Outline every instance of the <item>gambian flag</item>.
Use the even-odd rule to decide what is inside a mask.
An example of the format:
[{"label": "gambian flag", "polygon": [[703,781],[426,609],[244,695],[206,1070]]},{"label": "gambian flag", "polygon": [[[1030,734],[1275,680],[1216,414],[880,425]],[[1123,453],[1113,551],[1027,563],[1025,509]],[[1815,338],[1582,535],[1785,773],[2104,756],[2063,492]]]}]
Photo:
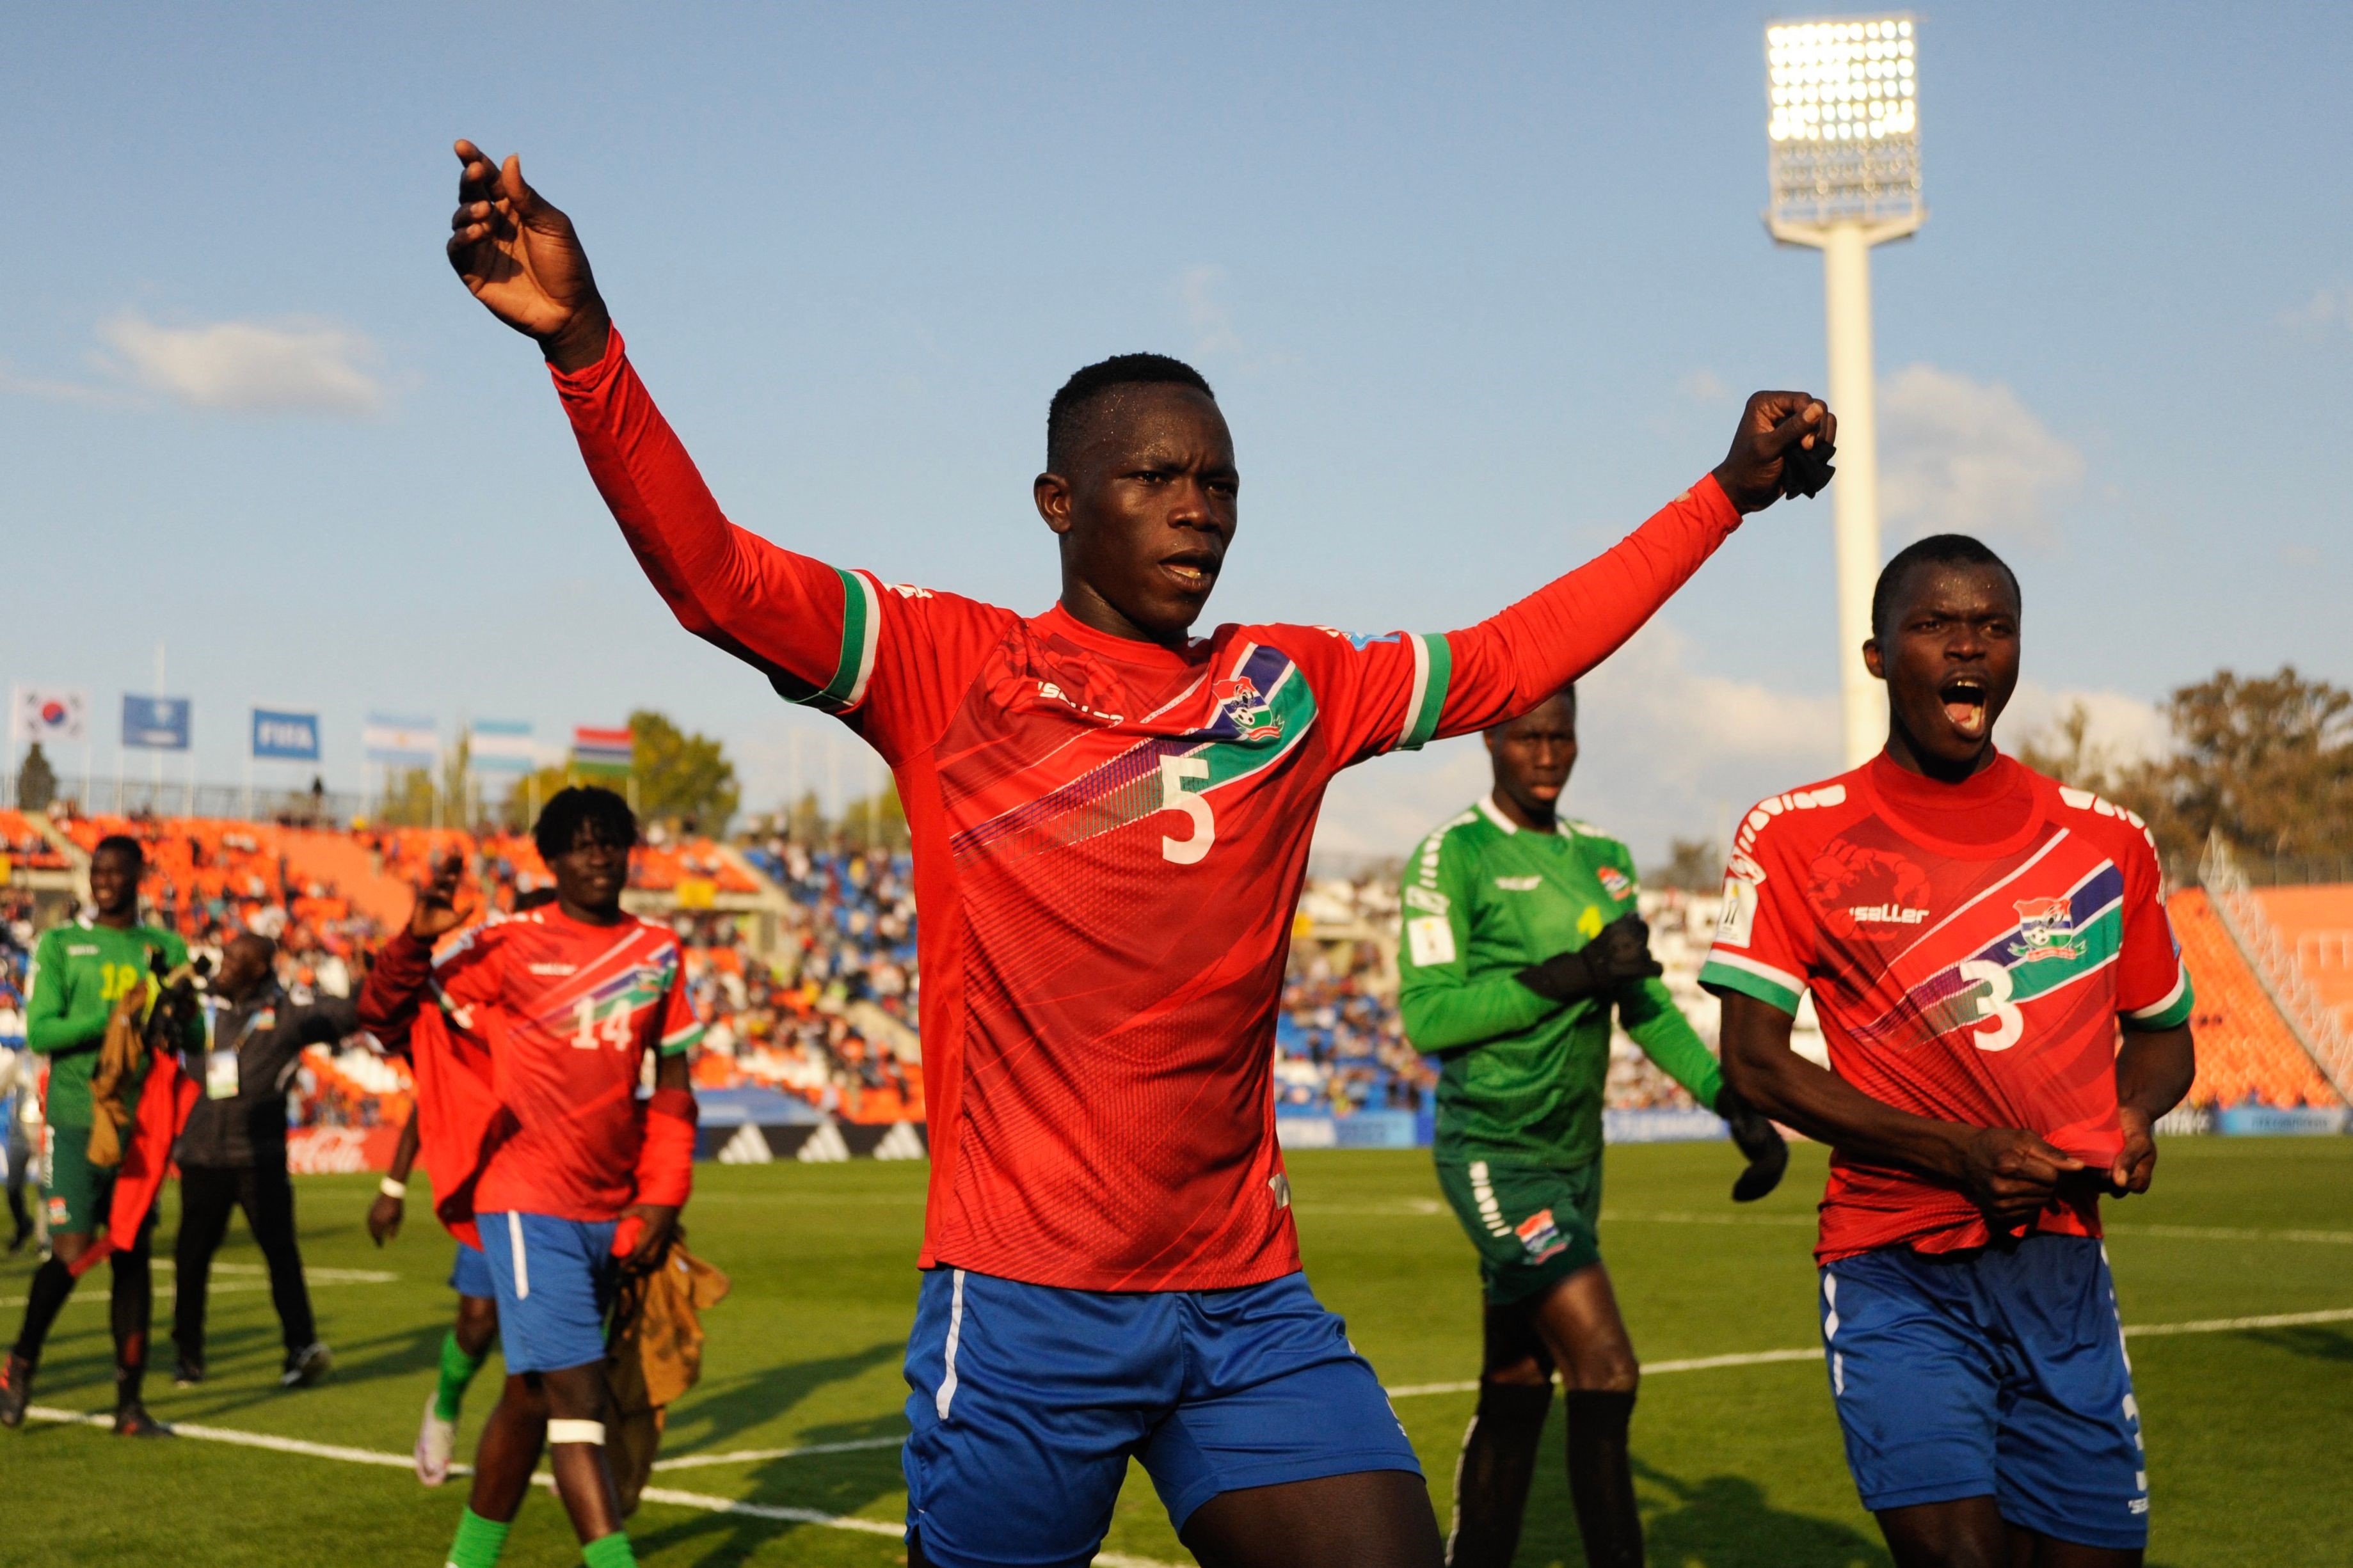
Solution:
[{"label": "gambian flag", "polygon": [[576,726],[574,734],[572,764],[576,772],[627,775],[633,766],[633,736],[628,727],[612,728]]}]

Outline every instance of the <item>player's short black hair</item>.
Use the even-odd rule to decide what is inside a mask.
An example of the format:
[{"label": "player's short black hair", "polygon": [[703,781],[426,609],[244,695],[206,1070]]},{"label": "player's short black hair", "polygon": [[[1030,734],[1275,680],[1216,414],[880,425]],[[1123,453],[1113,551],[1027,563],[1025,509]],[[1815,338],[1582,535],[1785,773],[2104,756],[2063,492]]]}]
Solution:
[{"label": "player's short black hair", "polygon": [[1995,552],[1973,536],[1953,533],[1929,535],[1900,550],[1883,567],[1875,583],[1871,604],[1872,636],[1879,637],[1894,607],[1894,597],[1903,581],[1914,567],[1926,564],[1989,565],[1999,568],[2010,583],[2012,593],[2022,609],[2022,590],[2014,571]]},{"label": "player's short black hair", "polygon": [[1560,687],[1531,707],[1486,727],[1482,733],[1492,735],[1552,700],[1558,699],[1566,700],[1572,710],[1572,723],[1577,705],[1577,683],[1573,680]]},{"label": "player's short black hair", "polygon": [[600,786],[574,785],[557,792],[542,810],[533,829],[533,841],[543,859],[549,862],[574,848],[584,828],[593,829],[598,838],[623,849],[634,847],[639,838],[637,819],[622,795]]},{"label": "player's short black hair", "polygon": [[1172,357],[1148,353],[1119,354],[1082,368],[1071,375],[1050,400],[1047,423],[1047,466],[1050,472],[1063,473],[1074,452],[1088,413],[1110,392],[1123,386],[1144,384],[1174,384],[1190,387],[1215,401],[1215,394],[1206,380],[1196,369]]},{"label": "player's short black hair", "polygon": [[98,854],[111,852],[127,855],[136,863],[143,867],[145,860],[144,846],[137,837],[124,834],[111,834],[101,838],[91,852],[93,860]]}]

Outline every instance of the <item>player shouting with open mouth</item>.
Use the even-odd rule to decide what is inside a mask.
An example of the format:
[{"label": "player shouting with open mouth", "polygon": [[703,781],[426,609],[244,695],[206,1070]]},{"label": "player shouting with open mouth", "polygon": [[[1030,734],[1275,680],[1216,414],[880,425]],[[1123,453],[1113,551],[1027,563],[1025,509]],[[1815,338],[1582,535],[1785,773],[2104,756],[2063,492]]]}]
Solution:
[{"label": "player shouting with open mouth", "polygon": [[1131,1455],[1149,1471],[1181,1539],[1206,1564],[1436,1565],[1440,1545],[1419,1467],[1371,1371],[1303,1282],[1274,1125],[1270,1068],[1290,922],[1324,789],[1342,766],[1504,720],[1557,689],[1623,642],[1783,480],[1786,452],[1835,434],[1829,410],[1799,392],[1752,396],[1727,459],[1607,555],[1466,631],[1355,638],[1318,626],[1230,624],[1191,637],[1236,532],[1238,479],[1230,435],[1206,382],[1175,360],[1131,354],[1082,370],[1052,399],[1035,503],[1060,554],[1060,602],[1032,616],[823,564],[729,523],[628,362],[569,219],[464,141],[449,258],[472,293],[501,320],[540,342],[592,475],[642,566],[683,626],[757,668],[784,697],[838,714],[892,765],[914,841],[933,1160],[917,1313],[907,1358],[911,1563],[1085,1563],[1101,1542]]},{"label": "player shouting with open mouth", "polygon": [[[1976,539],[1939,534],[1899,552],[1878,578],[1864,658],[1889,690],[1886,749],[1861,769],[1759,803],[1737,831],[1718,937],[1701,982],[1723,996],[1722,1063],[1726,1079],[1764,1111],[1834,1148],[1817,1251],[1829,1373],[1853,1477],[1901,1568],[2123,1568],[2141,1562],[2148,1502],[2137,1413],[2101,1236],[2097,1194],[2146,1192],[2156,1163],[2152,1124],[2188,1091],[2194,1073],[2190,984],[2165,913],[2155,842],[2133,815],[2027,769],[1996,751],[1991,733],[2020,675],[2021,591],[2009,567]],[[1810,990],[1831,1058],[1827,1071],[1788,1049],[1794,1012]]]}]

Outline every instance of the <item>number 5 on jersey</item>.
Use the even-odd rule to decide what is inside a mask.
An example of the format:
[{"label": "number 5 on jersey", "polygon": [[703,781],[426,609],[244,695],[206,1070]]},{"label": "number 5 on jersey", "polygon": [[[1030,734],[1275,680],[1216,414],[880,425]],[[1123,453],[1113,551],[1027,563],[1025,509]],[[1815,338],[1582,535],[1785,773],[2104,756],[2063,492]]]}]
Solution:
[{"label": "number 5 on jersey", "polygon": [[1162,757],[1159,765],[1163,794],[1162,809],[1182,811],[1191,820],[1192,835],[1184,838],[1163,836],[1160,850],[1166,861],[1181,865],[1192,865],[1203,859],[1215,841],[1215,823],[1211,805],[1205,797],[1184,790],[1183,780],[1207,780],[1210,772],[1207,759],[1197,756]]},{"label": "number 5 on jersey", "polygon": [[576,1002],[575,1010],[576,1028],[571,1044],[577,1049],[595,1050],[601,1045],[608,1045],[617,1049],[627,1049],[632,1044],[631,1010],[624,997],[607,1008],[600,1009],[597,998],[585,995]]}]

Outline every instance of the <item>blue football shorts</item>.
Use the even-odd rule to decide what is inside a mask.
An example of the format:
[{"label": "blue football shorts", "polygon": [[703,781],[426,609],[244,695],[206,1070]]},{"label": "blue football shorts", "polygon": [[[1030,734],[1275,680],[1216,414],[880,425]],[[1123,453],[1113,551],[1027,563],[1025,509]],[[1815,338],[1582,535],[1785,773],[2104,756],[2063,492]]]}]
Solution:
[{"label": "blue football shorts", "polygon": [[1102,1543],[1131,1457],[1141,1461],[1178,1531],[1199,1505],[1224,1491],[1374,1470],[1420,1471],[1418,1460],[1369,1364],[1350,1347],[1343,1321],[1318,1303],[1300,1273],[1250,1287],[1206,1291],[1094,1292],[1020,1283],[957,1268],[925,1271],[905,1364],[911,1431],[902,1457],[909,1490],[908,1530],[938,1568],[1089,1563]]},{"label": "blue football shorts", "polygon": [[448,1283],[452,1289],[463,1296],[487,1300],[495,1298],[496,1289],[487,1258],[482,1250],[459,1242],[457,1246],[451,1271]]},{"label": "blue football shorts", "polygon": [[1820,1308],[1831,1381],[1850,1467],[1865,1509],[1875,1510],[1992,1495],[2005,1521],[2059,1541],[2122,1551],[2146,1547],[2148,1500],[2140,1426],[2110,1272],[2101,1243],[2094,1238],[2042,1234],[2012,1247],[1932,1256],[1893,1247],[1839,1260],[1821,1268]]},{"label": "blue football shorts", "polygon": [[619,1261],[609,1252],[618,1221],[584,1222],[520,1212],[480,1214],[476,1218],[499,1311],[502,1354],[510,1374],[561,1370],[602,1362],[605,1356],[604,1320],[617,1276]]}]

